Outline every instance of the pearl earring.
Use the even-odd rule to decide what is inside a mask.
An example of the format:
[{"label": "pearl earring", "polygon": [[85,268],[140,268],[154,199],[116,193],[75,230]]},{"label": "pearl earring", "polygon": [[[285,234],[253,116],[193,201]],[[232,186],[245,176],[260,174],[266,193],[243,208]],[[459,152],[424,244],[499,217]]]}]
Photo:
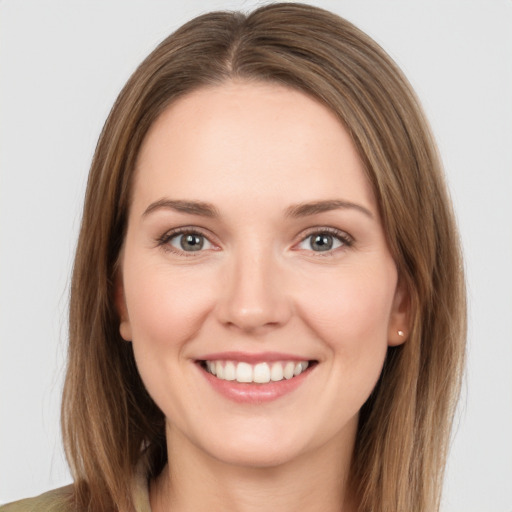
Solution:
[{"label": "pearl earring", "polygon": [[404,331],[400,330],[398,330],[397,333],[400,337],[404,337],[405,334]]}]

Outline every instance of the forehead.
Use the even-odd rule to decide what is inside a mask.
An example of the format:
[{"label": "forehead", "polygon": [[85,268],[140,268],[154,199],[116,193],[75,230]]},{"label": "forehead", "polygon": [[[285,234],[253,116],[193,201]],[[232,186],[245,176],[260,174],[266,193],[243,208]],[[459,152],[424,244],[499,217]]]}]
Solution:
[{"label": "forehead", "polygon": [[250,197],[286,196],[296,202],[327,198],[337,194],[347,195],[373,206],[374,197],[360,158],[348,133],[334,113],[314,99],[299,91],[278,84],[229,82],[218,86],[199,89],[177,100],[164,111],[149,130],[141,149],[137,163],[133,195],[201,195],[200,199],[209,200],[208,195],[217,194],[219,200],[241,194]]}]

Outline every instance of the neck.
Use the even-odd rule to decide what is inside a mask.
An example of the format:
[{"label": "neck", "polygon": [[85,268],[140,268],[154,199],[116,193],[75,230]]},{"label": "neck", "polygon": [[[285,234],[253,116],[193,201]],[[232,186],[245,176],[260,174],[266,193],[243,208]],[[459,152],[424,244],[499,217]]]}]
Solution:
[{"label": "neck", "polygon": [[186,512],[198,510],[207,510],[211,512],[252,512],[264,509],[285,512],[353,512],[357,510],[354,498],[347,485],[355,432],[351,432],[352,442],[330,443],[300,455],[291,461],[270,467],[250,467],[226,463],[210,456],[192,444],[180,433],[168,431],[168,457],[171,462],[151,485],[150,496],[152,512]]}]

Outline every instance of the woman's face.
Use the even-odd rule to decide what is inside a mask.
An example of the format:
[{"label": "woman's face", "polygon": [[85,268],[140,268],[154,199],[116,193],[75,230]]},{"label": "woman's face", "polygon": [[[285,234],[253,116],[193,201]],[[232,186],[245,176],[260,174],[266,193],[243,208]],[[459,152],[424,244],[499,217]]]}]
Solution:
[{"label": "woman's face", "polygon": [[148,391],[167,418],[167,436],[224,462],[257,466],[276,465],[327,447],[334,449],[353,444],[358,413],[379,378],[388,345],[403,341],[396,331],[405,328],[405,297],[397,283],[397,271],[387,246],[375,198],[358,155],[346,130],[328,109],[302,93],[274,84],[231,83],[199,90],[173,103],[152,126],[142,147],[137,165],[117,293],[123,339],[132,341],[138,369]]}]

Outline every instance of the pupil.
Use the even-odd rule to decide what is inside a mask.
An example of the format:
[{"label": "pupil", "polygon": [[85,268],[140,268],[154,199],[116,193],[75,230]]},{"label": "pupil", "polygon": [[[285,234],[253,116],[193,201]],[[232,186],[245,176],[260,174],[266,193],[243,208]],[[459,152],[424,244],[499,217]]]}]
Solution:
[{"label": "pupil", "polygon": [[325,234],[320,234],[315,236],[314,237],[312,243],[312,248],[317,251],[326,251],[331,249],[333,245],[333,239],[331,235]]},{"label": "pupil", "polygon": [[202,237],[198,235],[192,234],[182,236],[181,242],[181,246],[183,250],[190,251],[196,251],[200,250],[203,246],[204,242]]}]

